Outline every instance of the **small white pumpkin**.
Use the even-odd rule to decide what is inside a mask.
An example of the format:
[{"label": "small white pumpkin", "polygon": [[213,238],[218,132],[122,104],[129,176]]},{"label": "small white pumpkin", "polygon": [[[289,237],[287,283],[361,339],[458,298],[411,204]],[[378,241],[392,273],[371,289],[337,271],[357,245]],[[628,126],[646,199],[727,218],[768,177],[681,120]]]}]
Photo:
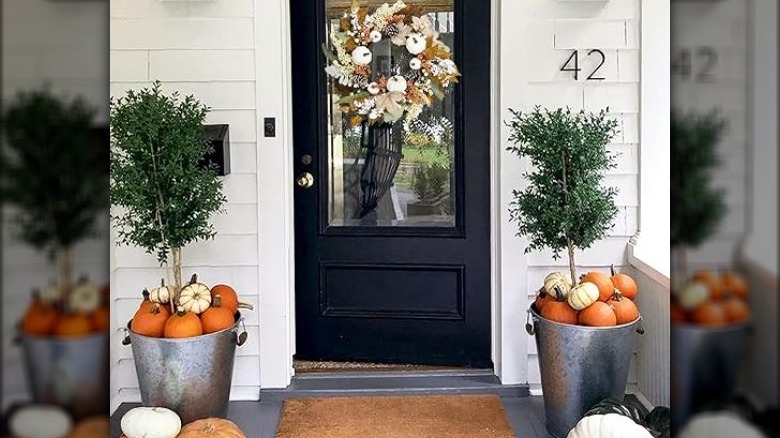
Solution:
[{"label": "small white pumpkin", "polygon": [[678,438],[769,438],[752,425],[735,414],[730,412],[707,412],[695,415],[687,422],[678,435]]},{"label": "small white pumpkin", "polygon": [[378,30],[374,30],[370,32],[370,38],[373,43],[377,43],[381,41],[382,40],[382,36],[381,32],[377,31]]},{"label": "small white pumpkin", "polygon": [[425,38],[422,34],[416,33],[411,33],[406,39],[406,44],[405,44],[407,51],[413,55],[417,55],[421,53],[425,50],[427,43]]},{"label": "small white pumpkin", "polygon": [[628,417],[615,413],[606,413],[608,414],[586,416],[578,422],[572,430],[568,433],[567,438],[652,438],[652,435],[642,426],[638,424]]},{"label": "small white pumpkin", "polygon": [[354,64],[359,66],[366,65],[370,64],[372,60],[372,52],[367,47],[363,46],[358,46],[353,50],[351,55]]},{"label": "small white pumpkin", "polygon": [[568,302],[571,307],[576,310],[582,310],[594,303],[599,299],[599,290],[596,284],[589,282],[584,282],[571,289],[567,299]]},{"label": "small white pumpkin", "polygon": [[197,276],[194,274],[189,284],[182,289],[179,295],[179,305],[183,307],[186,312],[190,312],[198,315],[206,311],[210,306],[212,298],[209,287],[197,281]]},{"label": "small white pumpkin", "polygon": [[694,309],[708,300],[710,295],[710,289],[705,283],[699,282],[692,282],[683,289],[677,296],[678,302],[682,308],[689,311]]},{"label": "small white pumpkin", "polygon": [[546,294],[555,295],[554,291],[556,286],[560,287],[566,298],[567,297],[572,287],[572,281],[570,276],[560,272],[551,272],[545,277],[544,282],[544,290],[548,293]]},{"label": "small white pumpkin", "polygon": [[165,304],[169,303],[170,299],[173,294],[172,288],[165,285],[164,279],[161,279],[161,285],[152,289],[150,292],[150,300],[155,303]]},{"label": "small white pumpkin", "polygon": [[173,411],[169,409],[161,407],[138,407],[130,410],[122,417],[120,426],[123,433],[128,438],[175,438],[179,433],[182,426],[180,417]]},{"label": "small white pumpkin", "polygon": [[53,405],[32,404],[20,408],[13,413],[9,420],[8,426],[13,436],[28,438],[64,438],[71,430],[73,426],[73,422],[70,416],[61,408]]},{"label": "small white pumpkin", "polygon": [[409,62],[409,67],[414,70],[419,70],[422,66],[422,62],[419,58],[415,57],[416,58],[412,58]]},{"label": "small white pumpkin", "polygon": [[98,287],[93,283],[85,279],[81,281],[74,287],[69,296],[69,305],[71,310],[76,311],[81,311],[87,313],[91,313],[100,306],[100,292]]},{"label": "small white pumpkin", "polygon": [[407,87],[407,82],[404,76],[396,75],[389,78],[387,82],[387,90],[390,92],[402,92],[406,91]]},{"label": "small white pumpkin", "polygon": [[41,300],[46,304],[51,304],[56,302],[59,300],[60,294],[59,289],[54,281],[50,281],[41,291]]},{"label": "small white pumpkin", "polygon": [[377,82],[372,82],[367,85],[367,90],[371,95],[375,95],[377,94],[381,91]]}]

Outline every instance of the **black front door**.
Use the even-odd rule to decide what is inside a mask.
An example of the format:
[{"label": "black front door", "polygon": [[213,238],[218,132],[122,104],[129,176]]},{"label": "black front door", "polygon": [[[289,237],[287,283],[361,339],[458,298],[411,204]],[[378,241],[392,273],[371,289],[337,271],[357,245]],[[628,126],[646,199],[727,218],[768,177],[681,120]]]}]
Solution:
[{"label": "black front door", "polygon": [[[463,76],[446,97],[423,111],[415,121],[399,121],[385,134],[399,150],[369,154],[365,146],[368,135],[359,125],[353,127],[334,102],[331,82],[324,72],[327,62],[321,48],[352,0],[291,0],[294,114],[296,297],[296,359],[362,361],[482,367],[491,367],[490,196],[490,2],[483,0],[407,0],[406,5],[420,5],[451,52]],[[376,51],[373,63],[391,65],[392,59]],[[363,0],[360,6],[377,7],[384,1]]]}]

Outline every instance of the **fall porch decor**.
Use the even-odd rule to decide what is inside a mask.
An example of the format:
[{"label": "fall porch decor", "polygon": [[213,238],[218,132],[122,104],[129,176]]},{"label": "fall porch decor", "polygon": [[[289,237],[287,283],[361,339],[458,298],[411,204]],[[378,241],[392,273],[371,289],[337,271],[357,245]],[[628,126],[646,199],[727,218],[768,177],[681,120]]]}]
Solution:
[{"label": "fall porch decor", "polygon": [[[204,165],[201,160],[212,150],[203,125],[209,108],[191,95],[181,98],[177,92],[168,95],[163,92],[161,83],[157,80],[151,87],[127,92],[125,96],[111,99],[110,200],[119,212],[111,218],[119,236],[118,243],[135,245],[154,255],[169,276],[147,294],[128,326],[124,343],[132,346],[143,406],[167,407],[173,410],[186,422],[202,418],[226,416],[236,347],[246,341],[246,333],[237,334],[242,319],[239,312],[232,313],[232,324],[221,331],[204,335],[199,315],[211,306],[210,288],[193,276],[188,284],[182,285],[182,249],[191,243],[214,238],[216,233],[210,221],[212,215],[221,211],[226,200],[220,180],[213,164]],[[160,331],[163,316],[160,305],[171,309]],[[205,377],[202,369],[212,370]]]},{"label": "fall porch decor", "polygon": [[[509,139],[512,143],[507,149],[527,161],[528,169],[524,174],[529,183],[524,190],[514,190],[509,217],[518,224],[518,236],[528,237],[527,253],[547,248],[552,250],[552,259],[558,259],[563,251],[567,252],[570,289],[566,301],[545,301],[541,311],[534,300],[528,310],[529,320],[525,329],[536,338],[548,432],[557,437],[564,438],[593,404],[607,397],[621,398],[626,386],[630,360],[640,319],[638,315],[631,321],[618,325],[615,309],[607,302],[615,296],[615,286],[610,276],[597,270],[591,270],[579,278],[575,258],[576,249],[585,250],[607,235],[617,211],[615,203],[616,188],[602,186],[605,172],[615,167],[614,156],[608,152],[606,146],[616,134],[617,122],[609,117],[606,109],[597,113],[573,112],[568,109],[547,110],[537,107],[527,114],[511,110],[513,117],[507,124],[511,132]],[[552,318],[548,308],[555,303],[558,307],[565,306],[578,316],[573,322]],[[551,272],[544,280],[543,291],[550,280],[564,274]]]}]

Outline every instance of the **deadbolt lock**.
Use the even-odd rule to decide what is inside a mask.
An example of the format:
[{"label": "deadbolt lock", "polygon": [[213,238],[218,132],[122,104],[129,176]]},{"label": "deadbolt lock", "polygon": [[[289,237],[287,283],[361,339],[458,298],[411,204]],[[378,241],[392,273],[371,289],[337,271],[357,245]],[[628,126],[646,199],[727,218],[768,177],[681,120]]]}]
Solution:
[{"label": "deadbolt lock", "polygon": [[314,185],[314,178],[312,174],[308,172],[302,172],[296,180],[298,186],[304,188],[308,189]]}]

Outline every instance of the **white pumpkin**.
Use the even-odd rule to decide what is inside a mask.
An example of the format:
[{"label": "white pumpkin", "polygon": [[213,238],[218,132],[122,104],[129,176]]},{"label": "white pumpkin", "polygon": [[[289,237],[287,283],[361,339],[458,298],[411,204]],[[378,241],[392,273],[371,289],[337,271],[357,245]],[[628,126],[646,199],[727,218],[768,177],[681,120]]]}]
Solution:
[{"label": "white pumpkin", "polygon": [[161,407],[138,407],[130,410],[122,417],[120,426],[123,433],[128,438],[175,438],[179,433],[182,426],[180,417],[173,411],[169,409]]},{"label": "white pumpkin", "polygon": [[601,415],[593,415],[587,416],[580,420],[568,434],[566,438],[652,438],[652,435],[642,426],[638,424],[628,417],[615,413],[609,413]]},{"label": "white pumpkin", "polygon": [[710,296],[710,290],[708,286],[701,282],[693,282],[688,285],[677,295],[678,303],[686,310],[693,310],[708,300]]},{"label": "white pumpkin", "polygon": [[371,95],[375,95],[377,94],[381,91],[377,82],[372,82],[367,85],[367,90]]},{"label": "white pumpkin", "polygon": [[390,92],[402,92],[406,91],[407,87],[407,82],[404,76],[396,75],[389,78],[387,82],[387,90]]},{"label": "white pumpkin", "polygon": [[70,308],[74,311],[81,311],[87,313],[91,313],[100,306],[100,292],[98,287],[93,283],[84,279],[76,285],[71,292],[68,299]]},{"label": "white pumpkin", "polygon": [[353,63],[358,66],[367,65],[371,63],[372,59],[372,52],[367,47],[363,46],[358,46],[353,50],[351,55]]},{"label": "white pumpkin", "polygon": [[407,51],[413,55],[417,55],[421,53],[425,50],[427,43],[425,38],[422,34],[416,33],[411,33],[406,39],[406,44],[405,44]]},{"label": "white pumpkin", "polygon": [[733,413],[729,412],[707,412],[695,415],[688,421],[679,433],[678,438],[769,438],[755,427]]},{"label": "white pumpkin", "polygon": [[568,295],[567,301],[572,308],[576,310],[582,310],[594,303],[599,299],[599,290],[596,284],[589,282],[584,282],[571,289]]},{"label": "white pumpkin", "polygon": [[418,58],[414,57],[416,58],[412,58],[409,62],[409,67],[414,70],[419,70],[422,66],[422,61]]},{"label": "white pumpkin", "polygon": [[567,298],[572,286],[572,282],[571,277],[560,272],[551,272],[545,277],[544,282],[544,290],[550,295],[555,295],[555,287],[558,286],[562,291]]},{"label": "white pumpkin", "polygon": [[47,304],[51,304],[58,301],[60,296],[59,288],[57,286],[55,282],[51,282],[45,286],[41,291],[41,300]]},{"label": "white pumpkin", "polygon": [[211,295],[209,287],[196,281],[196,277],[193,275],[193,280],[186,286],[182,289],[179,295],[179,305],[183,307],[185,311],[193,313],[198,315],[204,312],[210,307],[211,301]]},{"label": "white pumpkin", "polygon": [[370,32],[370,38],[373,43],[377,43],[381,41],[382,40],[382,36],[381,32],[377,31],[378,30],[374,30]]},{"label": "white pumpkin", "polygon": [[155,303],[165,304],[169,303],[170,299],[173,294],[172,288],[166,286],[163,279],[161,279],[161,285],[152,289],[150,292],[150,300]]},{"label": "white pumpkin", "polygon": [[8,426],[10,431],[13,436],[28,438],[64,438],[71,430],[73,426],[72,418],[61,408],[53,405],[33,404],[22,407],[15,411],[9,419]]}]

